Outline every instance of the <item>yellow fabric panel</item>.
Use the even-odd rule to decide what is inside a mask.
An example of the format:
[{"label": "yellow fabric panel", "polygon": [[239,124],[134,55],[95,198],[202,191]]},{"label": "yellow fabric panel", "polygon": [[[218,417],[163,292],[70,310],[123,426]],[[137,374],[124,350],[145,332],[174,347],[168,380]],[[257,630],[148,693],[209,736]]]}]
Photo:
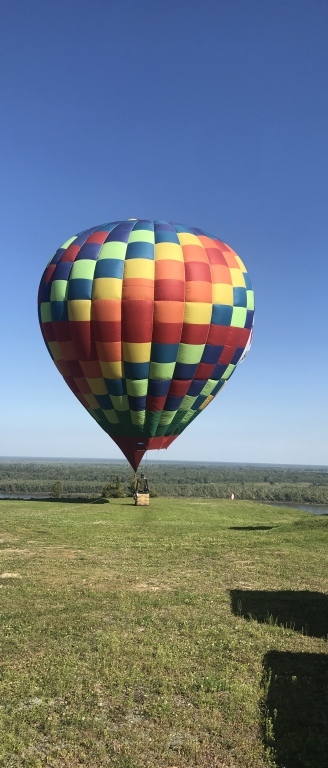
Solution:
[{"label": "yellow fabric panel", "polygon": [[68,319],[71,321],[89,321],[91,317],[91,300],[84,300],[68,300],[67,304],[68,308]]},{"label": "yellow fabric panel", "polygon": [[151,346],[151,342],[137,343],[133,343],[123,342],[122,346],[123,348],[123,359],[127,362],[136,363],[143,362],[147,362],[150,360]]},{"label": "yellow fabric panel", "polygon": [[60,360],[62,357],[62,355],[57,342],[55,341],[51,341],[53,342],[47,342],[47,344],[49,348],[54,359],[55,360]]},{"label": "yellow fabric panel", "polygon": [[197,236],[193,234],[189,233],[185,233],[181,232],[183,233],[177,233],[178,238],[181,245],[194,245],[201,246],[202,248],[202,244]]},{"label": "yellow fabric panel", "polygon": [[222,284],[213,284],[212,288],[213,304],[233,305],[233,286],[231,285],[220,283]]},{"label": "yellow fabric panel", "polygon": [[184,315],[184,323],[201,324],[209,324],[211,320],[212,308],[212,304],[206,303],[190,302],[186,302],[185,306]]},{"label": "yellow fabric panel", "polygon": [[144,278],[153,280],[155,272],[154,269],[154,263],[151,259],[133,258],[125,261],[124,268],[124,280],[131,278]]},{"label": "yellow fabric panel", "polygon": [[209,395],[200,407],[200,410],[204,410],[214,398],[214,396],[210,395]]},{"label": "yellow fabric panel", "polygon": [[85,401],[86,400],[90,407],[96,410],[98,409],[99,411],[99,405],[94,395],[92,394],[85,394],[84,397]]},{"label": "yellow fabric panel", "polygon": [[232,283],[233,287],[245,287],[245,282],[244,277],[242,273],[239,269],[235,268],[230,268],[231,277],[232,279]]},{"label": "yellow fabric panel", "polygon": [[181,246],[176,243],[163,242],[155,244],[155,261],[160,259],[171,260],[175,260],[184,262],[183,253]]},{"label": "yellow fabric panel", "polygon": [[240,267],[241,271],[246,273],[247,271],[245,266],[240,257],[234,252],[233,255],[235,256],[236,260],[238,263]]},{"label": "yellow fabric panel", "polygon": [[92,300],[103,299],[121,299],[122,291],[122,280],[117,278],[97,278],[93,282]]},{"label": "yellow fabric panel", "polygon": [[108,394],[107,393],[107,388],[105,383],[103,379],[99,378],[86,378],[87,381],[92,393],[96,395]]},{"label": "yellow fabric panel", "polygon": [[122,361],[110,362],[101,362],[100,360],[100,365],[104,378],[111,379],[119,379],[124,378],[123,365]]}]

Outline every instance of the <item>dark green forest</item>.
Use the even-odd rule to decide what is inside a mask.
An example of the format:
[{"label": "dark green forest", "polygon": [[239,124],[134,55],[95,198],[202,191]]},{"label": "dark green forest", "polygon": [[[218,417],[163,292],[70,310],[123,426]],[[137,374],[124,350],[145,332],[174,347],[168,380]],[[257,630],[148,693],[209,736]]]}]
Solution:
[{"label": "dark green forest", "polygon": [[[304,467],[280,465],[226,464],[163,462],[143,462],[140,471],[146,472],[152,496],[212,498],[226,498],[233,492],[236,498],[249,500],[314,503],[328,503],[328,467]],[[83,462],[64,460],[28,460],[0,459],[0,494],[32,494],[58,497],[79,496],[84,495],[92,497],[109,496],[131,496],[133,492],[134,473],[126,462]]]}]

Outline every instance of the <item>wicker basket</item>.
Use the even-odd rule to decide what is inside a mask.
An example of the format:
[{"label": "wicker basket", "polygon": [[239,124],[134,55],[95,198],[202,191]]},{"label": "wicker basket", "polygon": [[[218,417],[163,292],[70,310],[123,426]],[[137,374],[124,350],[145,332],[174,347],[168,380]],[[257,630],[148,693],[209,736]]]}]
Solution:
[{"label": "wicker basket", "polygon": [[149,493],[136,493],[135,496],[135,505],[138,506],[149,506]]}]

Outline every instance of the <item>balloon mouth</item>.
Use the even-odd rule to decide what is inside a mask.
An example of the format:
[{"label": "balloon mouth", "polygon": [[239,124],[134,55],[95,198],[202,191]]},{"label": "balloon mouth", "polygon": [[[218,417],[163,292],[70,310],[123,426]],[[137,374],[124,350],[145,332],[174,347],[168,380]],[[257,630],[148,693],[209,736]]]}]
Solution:
[{"label": "balloon mouth", "polygon": [[166,449],[179,435],[169,435],[171,436],[153,437],[147,438],[125,437],[116,436],[111,438],[115,442],[127,459],[134,471],[137,471],[140,463],[147,450],[155,450]]}]

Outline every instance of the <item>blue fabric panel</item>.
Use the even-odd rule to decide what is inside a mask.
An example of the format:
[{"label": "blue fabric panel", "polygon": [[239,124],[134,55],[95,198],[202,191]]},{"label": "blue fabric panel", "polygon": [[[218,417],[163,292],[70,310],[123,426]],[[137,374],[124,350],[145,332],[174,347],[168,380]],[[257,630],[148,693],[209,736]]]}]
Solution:
[{"label": "blue fabric panel", "polygon": [[57,264],[60,259],[65,252],[66,249],[60,248],[56,251],[56,252],[51,260],[50,264]]},{"label": "blue fabric panel", "polygon": [[76,257],[76,261],[83,259],[93,260],[97,260],[101,246],[101,244],[95,243],[87,243],[82,246],[79,252]]},{"label": "blue fabric panel", "polygon": [[167,344],[153,343],[151,349],[151,361],[154,362],[166,363],[171,362],[175,362],[177,355],[179,344]]},{"label": "blue fabric panel", "polygon": [[196,397],[200,393],[204,386],[204,380],[201,380],[195,379],[191,384],[186,395]]},{"label": "blue fabric panel", "polygon": [[52,277],[52,280],[67,280],[69,277],[72,267],[73,266],[71,262],[60,262],[56,267]]},{"label": "blue fabric panel", "polygon": [[250,278],[248,274],[249,273],[243,273],[243,276],[245,281],[245,285],[247,290],[252,290],[252,286]]},{"label": "blue fabric panel", "polygon": [[134,258],[141,258],[145,259],[154,260],[154,246],[152,243],[141,241],[137,241],[128,244],[126,254],[126,260]]},{"label": "blue fabric panel", "polygon": [[40,286],[40,295],[39,299],[40,303],[43,302],[48,302],[50,301],[51,289],[52,284],[51,281],[47,283],[42,283]]},{"label": "blue fabric panel", "polygon": [[99,405],[102,410],[109,410],[109,409],[113,410],[113,405],[109,395],[95,395],[95,397]]},{"label": "blue fabric panel", "polygon": [[192,233],[191,228],[187,227],[186,226],[174,223],[172,223],[172,225],[177,233],[183,232],[184,233]]},{"label": "blue fabric panel", "polygon": [[171,379],[163,380],[154,380],[150,379],[148,383],[148,393],[150,396],[161,397],[166,396],[169,390],[171,383]]},{"label": "blue fabric panel", "polygon": [[155,243],[168,242],[179,244],[179,240],[177,235],[173,228],[169,225],[155,222],[154,230],[155,232]]},{"label": "blue fabric panel", "polygon": [[218,363],[215,368],[211,375],[211,379],[215,380],[219,380],[227,369],[227,365]]},{"label": "blue fabric panel", "polygon": [[217,385],[216,385],[212,391],[211,395],[214,397],[223,386],[224,386],[225,382],[224,380],[220,380]]},{"label": "blue fabric panel", "polygon": [[246,314],[246,317],[245,328],[250,329],[251,329],[253,324],[254,310],[248,310]]},{"label": "blue fabric panel", "polygon": [[121,279],[123,278],[124,264],[124,260],[118,259],[104,258],[97,261],[94,276],[96,278],[111,277]]},{"label": "blue fabric panel", "polygon": [[68,307],[66,301],[51,301],[51,313],[52,321],[56,322],[68,320]]},{"label": "blue fabric panel", "polygon": [[223,350],[223,346],[216,346],[207,344],[204,349],[203,354],[201,360],[202,363],[212,364],[216,364]]},{"label": "blue fabric panel", "polygon": [[126,389],[126,383],[125,379],[120,379],[114,380],[108,379],[104,379],[108,392],[111,395],[118,396],[125,395],[127,390]]},{"label": "blue fabric panel", "polygon": [[231,306],[214,304],[212,311],[211,324],[218,325],[226,326],[230,326],[232,317],[233,307]]},{"label": "blue fabric panel", "polygon": [[191,406],[191,410],[198,410],[202,404],[203,404],[206,399],[206,396],[202,395],[200,395],[196,400],[194,404]]},{"label": "blue fabric panel", "polygon": [[124,370],[126,379],[148,379],[149,373],[149,362],[140,363],[136,363],[124,362]]},{"label": "blue fabric panel", "polygon": [[165,411],[177,411],[182,402],[184,398],[182,397],[178,397],[170,395],[169,395],[165,403]]},{"label": "blue fabric panel", "polygon": [[131,232],[133,228],[133,222],[122,222],[112,229],[112,230],[107,237],[105,241],[106,242],[118,241],[127,243]]},{"label": "blue fabric panel", "polygon": [[191,364],[181,363],[177,362],[175,367],[174,374],[174,379],[183,380],[187,380],[192,379],[197,369],[199,364]]},{"label": "blue fabric panel", "polygon": [[240,287],[234,287],[233,290],[233,302],[234,306],[241,307],[246,307],[247,305],[247,299],[246,288]]},{"label": "blue fabric panel", "polygon": [[232,359],[231,360],[231,364],[236,365],[239,361],[241,356],[242,356],[244,349],[242,348],[238,348],[235,353]]},{"label": "blue fabric panel", "polygon": [[93,230],[87,230],[78,234],[78,235],[75,239],[73,244],[76,245],[80,245],[82,246],[85,242],[89,235],[93,233]]},{"label": "blue fabric panel", "polygon": [[68,300],[73,299],[91,299],[92,295],[92,291],[93,281],[88,279],[80,278],[74,278],[68,281]]},{"label": "blue fabric panel", "polygon": [[153,221],[149,220],[139,220],[133,224],[133,231],[140,230],[144,230],[153,231],[154,227]]},{"label": "blue fabric panel", "polygon": [[130,396],[128,397],[130,409],[136,411],[141,411],[146,409],[146,396]]}]

